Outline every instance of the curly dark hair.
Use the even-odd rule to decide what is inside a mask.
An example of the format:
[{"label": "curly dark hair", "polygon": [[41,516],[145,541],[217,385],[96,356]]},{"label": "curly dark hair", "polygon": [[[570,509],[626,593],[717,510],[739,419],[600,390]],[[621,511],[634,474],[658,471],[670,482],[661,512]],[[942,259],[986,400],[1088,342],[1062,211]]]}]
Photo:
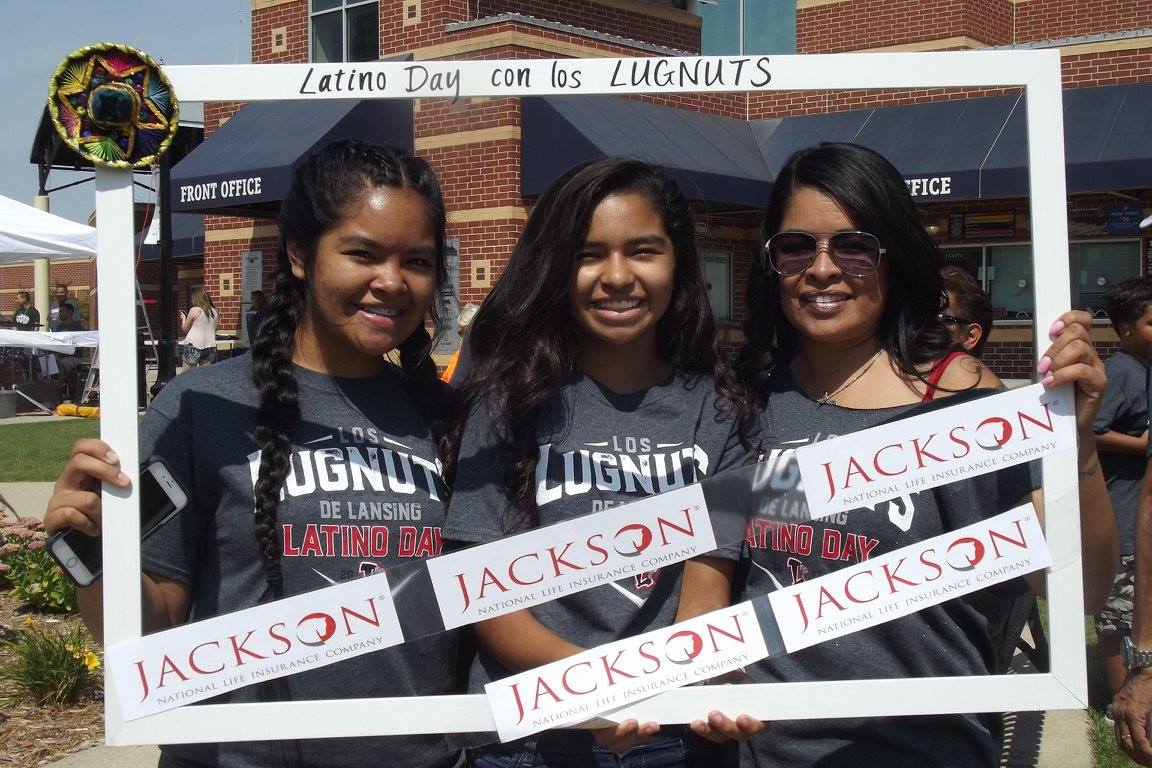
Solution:
[{"label": "curly dark hair", "polygon": [[[439,183],[429,165],[422,159],[399,150],[347,139],[329,145],[304,161],[296,171],[290,191],[281,206],[279,218],[280,241],[276,270],[272,276],[274,292],[252,349],[252,380],[260,395],[255,440],[261,452],[258,475],[254,488],[256,534],[266,571],[266,600],[282,596],[280,550],[275,533],[280,493],[290,468],[291,434],[300,417],[299,389],[291,361],[296,331],[313,301],[312,285],[293,276],[288,255],[289,243],[303,255],[309,276],[320,238],[342,220],[352,206],[369,191],[381,186],[414,191],[423,197],[436,242],[437,258],[435,283],[439,292],[448,283],[444,255],[446,217]],[[447,431],[440,422],[450,411],[429,353],[433,339],[422,326],[398,347],[407,392],[436,435],[441,436]],[[442,325],[435,303],[430,314],[437,334]]]},{"label": "curly dark hair", "polygon": [[[874,234],[886,248],[887,293],[877,332],[878,340],[905,377],[923,380],[919,367],[947,355],[953,344],[937,317],[945,300],[941,275],[941,255],[935,242],[926,233],[902,176],[887,159],[870,149],[855,144],[827,142],[794,153],[777,176],[765,212],[760,242],[777,233],[794,192],[805,187],[817,190],[838,202],[859,229]],[[798,353],[800,338],[781,308],[779,280],[761,249],[749,272],[746,296],[745,341],[737,359],[736,372],[762,404],[774,374],[786,369]]]},{"label": "curly dark hair", "polygon": [[638,160],[610,158],[580,164],[559,177],[540,197],[525,226],[503,274],[474,319],[469,332],[473,369],[461,396],[461,407],[453,436],[458,450],[466,419],[483,403],[494,413],[510,506],[518,518],[505,524],[508,529],[538,524],[534,474],[538,458],[537,429],[547,416],[552,395],[576,372],[581,339],[568,298],[574,259],[583,246],[594,211],[605,198],[614,193],[633,193],[646,198],[660,215],[676,257],[670,305],[657,324],[658,354],[679,372],[714,376],[720,409],[732,413],[746,447],[756,414],[720,349],[695,240],[694,218],[688,202],[674,181],[660,169]]}]

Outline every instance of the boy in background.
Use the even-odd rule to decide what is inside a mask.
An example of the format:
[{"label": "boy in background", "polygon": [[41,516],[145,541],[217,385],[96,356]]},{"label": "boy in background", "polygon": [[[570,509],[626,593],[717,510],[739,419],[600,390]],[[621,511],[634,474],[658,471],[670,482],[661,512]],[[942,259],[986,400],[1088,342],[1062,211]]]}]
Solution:
[{"label": "boy in background", "polygon": [[1148,357],[1152,349],[1152,278],[1134,277],[1117,282],[1105,295],[1105,308],[1120,340],[1120,350],[1105,362],[1108,381],[1094,425],[1097,449],[1116,517],[1121,557],[1115,581],[1105,608],[1095,619],[1104,668],[1113,694],[1123,685],[1127,672],[1122,655],[1122,643],[1132,630],[1134,562],[1134,525],[1141,484],[1147,464],[1145,457],[1148,447],[1148,404],[1147,397]]}]

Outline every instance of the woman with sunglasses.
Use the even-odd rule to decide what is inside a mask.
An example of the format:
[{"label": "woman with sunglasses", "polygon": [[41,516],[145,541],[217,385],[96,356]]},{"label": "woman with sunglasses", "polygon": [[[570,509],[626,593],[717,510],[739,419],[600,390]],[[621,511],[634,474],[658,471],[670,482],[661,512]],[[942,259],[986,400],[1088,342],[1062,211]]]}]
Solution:
[{"label": "woman with sunglasses", "polygon": [[[791,452],[798,446],[912,415],[924,401],[1002,386],[991,371],[956,348],[938,318],[943,302],[939,250],[924,230],[899,172],[879,154],[852,144],[823,144],[794,154],[776,180],[766,211],[767,248],[749,275],[746,341],[738,362],[739,373],[763,405],[763,444],[774,491],[749,529],[750,559],[743,600],[763,594],[976,522],[1029,500],[1040,503],[1032,472],[1025,466],[905,496],[829,518],[809,521]],[[1011,621],[1028,588],[1043,589],[1042,572],[1025,585],[1018,580],[747,668],[757,682],[951,676],[1003,672],[1002,640],[1013,643]],[[992,766],[999,757],[998,721],[986,715],[946,715],[778,722],[742,749],[745,765],[831,766]],[[1053,341],[1037,369],[1046,387],[1074,382],[1080,443],[1081,511],[1087,604],[1096,606],[1107,593],[1116,551],[1114,524],[1090,429],[1104,383],[1103,367],[1088,340],[1086,314],[1068,312],[1050,328]]]}]

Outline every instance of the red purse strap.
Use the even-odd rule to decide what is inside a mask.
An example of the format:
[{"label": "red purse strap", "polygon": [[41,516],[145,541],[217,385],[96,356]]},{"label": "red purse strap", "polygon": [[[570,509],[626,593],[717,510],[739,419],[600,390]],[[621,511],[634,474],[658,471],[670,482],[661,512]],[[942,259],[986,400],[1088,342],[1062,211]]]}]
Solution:
[{"label": "red purse strap", "polygon": [[927,402],[932,400],[938,387],[939,382],[949,365],[958,358],[966,355],[966,352],[957,350],[950,353],[936,363],[930,372],[926,380],[927,387],[921,402]]}]

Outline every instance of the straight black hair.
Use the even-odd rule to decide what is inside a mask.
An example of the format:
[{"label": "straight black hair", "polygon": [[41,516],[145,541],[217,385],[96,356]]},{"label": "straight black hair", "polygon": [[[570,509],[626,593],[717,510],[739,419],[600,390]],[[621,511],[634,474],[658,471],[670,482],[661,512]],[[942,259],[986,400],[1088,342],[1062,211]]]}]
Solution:
[{"label": "straight black hair", "polygon": [[[902,176],[888,160],[874,151],[856,144],[828,142],[795,152],[778,174],[766,206],[760,242],[777,233],[793,195],[799,188],[813,188],[838,202],[858,229],[875,235],[885,249],[887,292],[877,333],[880,346],[887,351],[903,376],[923,380],[920,367],[946,355],[953,344],[937,317],[944,302],[940,250],[925,230]],[[798,353],[800,338],[781,308],[779,276],[771,269],[763,249],[759,249],[749,274],[746,298],[745,342],[737,359],[737,373],[762,404],[769,388],[772,375],[787,368]]]}]

